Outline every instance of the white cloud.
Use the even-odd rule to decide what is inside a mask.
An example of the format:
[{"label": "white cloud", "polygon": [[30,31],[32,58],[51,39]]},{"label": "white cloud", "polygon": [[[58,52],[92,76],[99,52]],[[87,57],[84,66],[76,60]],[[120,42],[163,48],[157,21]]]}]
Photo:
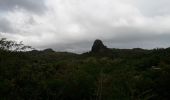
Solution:
[{"label": "white cloud", "polygon": [[[152,0],[148,1],[144,0],[86,0],[46,0],[45,3],[47,9],[45,9],[44,13],[40,15],[35,13],[31,13],[24,9],[16,9],[3,14],[5,18],[10,24],[9,30],[12,28],[10,32],[6,31],[6,34],[0,35],[3,36],[9,37],[12,39],[23,41],[27,44],[31,45],[38,48],[51,46],[54,48],[58,47],[62,50],[70,50],[75,51],[78,47],[82,52],[82,48],[88,48],[84,46],[80,46],[85,43],[89,44],[89,45],[85,45],[90,47],[89,42],[92,42],[95,38],[100,38],[113,44],[112,46],[121,47],[136,47],[137,45],[146,48],[151,48],[155,45],[154,41],[160,42],[157,46],[165,46],[164,42],[168,42],[163,37],[170,36],[170,8],[169,6],[170,2],[167,0],[157,1],[159,0]],[[60,45],[66,45],[69,47],[67,48]],[[76,48],[71,48],[71,47],[67,45],[71,45]],[[158,36],[162,36],[159,40]],[[0,30],[1,32],[5,31]],[[144,43],[145,45],[141,44]]]}]

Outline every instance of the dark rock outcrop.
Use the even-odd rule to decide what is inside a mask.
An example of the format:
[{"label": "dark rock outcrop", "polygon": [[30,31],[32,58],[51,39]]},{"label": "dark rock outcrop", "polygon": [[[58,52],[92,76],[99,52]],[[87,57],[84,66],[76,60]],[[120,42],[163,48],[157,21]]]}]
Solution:
[{"label": "dark rock outcrop", "polygon": [[109,49],[105,46],[101,40],[97,39],[98,40],[95,40],[91,50],[92,53],[102,53],[110,51],[110,49]]}]

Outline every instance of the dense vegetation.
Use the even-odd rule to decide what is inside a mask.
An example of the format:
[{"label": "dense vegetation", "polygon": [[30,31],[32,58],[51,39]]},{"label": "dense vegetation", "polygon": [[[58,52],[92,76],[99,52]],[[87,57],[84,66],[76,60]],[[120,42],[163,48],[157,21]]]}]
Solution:
[{"label": "dense vegetation", "polygon": [[169,100],[170,98],[170,48],[164,49],[143,50],[138,48],[134,49],[112,49],[111,48],[112,52],[106,53],[92,53],[76,54],[64,52],[54,52],[53,50],[49,49],[42,51],[38,51],[36,50],[24,52],[21,50],[14,51],[2,48],[5,45],[1,45],[0,54],[0,100]]}]

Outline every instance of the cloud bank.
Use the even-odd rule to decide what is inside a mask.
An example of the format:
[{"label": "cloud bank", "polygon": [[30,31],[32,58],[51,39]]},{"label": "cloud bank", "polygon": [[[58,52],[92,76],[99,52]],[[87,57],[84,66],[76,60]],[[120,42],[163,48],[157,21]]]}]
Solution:
[{"label": "cloud bank", "polygon": [[96,39],[102,39],[109,47],[114,48],[133,48],[138,47],[150,49],[150,48],[163,47],[170,47],[170,6],[170,1],[166,0],[127,0],[44,0],[40,1],[30,0],[13,0],[12,2],[9,0],[0,0],[0,37],[7,37],[7,38],[19,41],[24,41],[24,43],[40,49],[45,48],[51,47],[56,50],[64,51],[81,52],[87,51],[91,48],[92,42]]}]

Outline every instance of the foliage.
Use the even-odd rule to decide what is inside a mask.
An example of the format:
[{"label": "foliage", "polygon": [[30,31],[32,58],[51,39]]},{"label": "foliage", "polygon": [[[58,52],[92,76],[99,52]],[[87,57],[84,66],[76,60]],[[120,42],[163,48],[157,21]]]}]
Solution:
[{"label": "foliage", "polygon": [[5,38],[1,38],[0,41],[0,50],[4,50],[15,51],[22,51],[32,49],[34,49],[30,47],[32,46],[25,46],[22,42],[22,41],[19,43],[18,43],[14,41],[8,40]]},{"label": "foliage", "polygon": [[5,40],[1,38],[1,44],[5,43],[10,45],[1,45],[0,56],[0,100],[65,100],[169,100],[170,98],[170,61],[170,48],[164,49],[145,50],[141,49],[113,49],[111,54],[104,55],[96,54],[85,53],[80,55],[76,54],[63,52],[41,51],[15,52],[10,52],[11,48],[10,46],[16,43],[9,43]]}]

